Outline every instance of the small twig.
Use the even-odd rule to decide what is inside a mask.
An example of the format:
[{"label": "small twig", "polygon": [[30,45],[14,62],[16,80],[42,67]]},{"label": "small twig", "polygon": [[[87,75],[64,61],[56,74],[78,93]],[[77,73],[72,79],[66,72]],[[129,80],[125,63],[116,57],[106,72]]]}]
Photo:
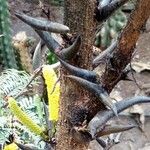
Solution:
[{"label": "small twig", "polygon": [[48,136],[51,137],[51,136],[52,122],[49,120],[49,116],[48,109],[43,99],[44,110],[46,123],[47,125]]},{"label": "small twig", "polygon": [[16,100],[19,96],[23,95],[24,92],[29,86],[36,77],[40,74],[42,70],[42,66],[41,66],[37,69],[36,69],[34,73],[31,77],[31,78],[27,84],[22,90],[19,94],[14,97]]},{"label": "small twig", "polygon": [[55,83],[53,87],[53,89],[51,93],[50,92],[50,96],[55,90],[56,86],[60,80],[61,76],[59,76],[59,77]]}]

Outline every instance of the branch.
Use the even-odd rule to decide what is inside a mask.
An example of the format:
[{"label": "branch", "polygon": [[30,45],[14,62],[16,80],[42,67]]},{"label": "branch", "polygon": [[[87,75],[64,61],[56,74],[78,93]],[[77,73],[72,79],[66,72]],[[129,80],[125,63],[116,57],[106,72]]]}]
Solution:
[{"label": "branch", "polygon": [[96,14],[96,16],[95,17],[98,22],[100,22],[104,21],[111,16],[114,12],[128,1],[129,0],[113,0],[113,1],[105,6],[101,7],[100,5],[98,9],[97,7]]},{"label": "branch", "polygon": [[[104,126],[105,126],[106,122],[115,116],[114,112],[111,110],[106,110],[98,112],[96,116],[89,122],[88,128],[93,138],[95,137],[96,133],[97,133],[103,130]],[[116,103],[117,112],[119,113],[132,106],[136,104],[145,103],[149,103],[150,101],[150,97],[140,96],[136,97],[135,97],[128,99],[126,99]]]},{"label": "branch", "polygon": [[131,60],[131,57],[134,51],[135,45],[136,47],[136,43],[140,35],[140,31],[145,23],[149,17],[150,13],[150,0],[139,0],[137,2],[135,10],[134,10],[129,19],[127,24],[122,33],[118,39],[118,44],[115,49],[112,55],[112,58],[110,58],[109,64],[108,64],[104,73],[102,76],[102,81],[101,81],[104,88],[109,92],[112,90],[115,85],[119,82],[121,77],[122,71]]}]

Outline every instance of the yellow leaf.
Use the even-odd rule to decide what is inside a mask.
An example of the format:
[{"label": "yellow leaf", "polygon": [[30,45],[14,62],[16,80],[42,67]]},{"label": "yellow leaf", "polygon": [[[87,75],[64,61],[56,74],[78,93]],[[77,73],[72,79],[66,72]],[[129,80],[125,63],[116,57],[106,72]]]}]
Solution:
[{"label": "yellow leaf", "polygon": [[42,69],[44,80],[45,78],[45,83],[47,86],[48,99],[49,109],[49,119],[52,120],[57,121],[58,119],[59,104],[60,90],[60,86],[58,82],[56,85],[57,80],[58,80],[57,76],[55,72],[51,67],[50,65],[46,65],[44,66],[43,67],[43,71]]}]

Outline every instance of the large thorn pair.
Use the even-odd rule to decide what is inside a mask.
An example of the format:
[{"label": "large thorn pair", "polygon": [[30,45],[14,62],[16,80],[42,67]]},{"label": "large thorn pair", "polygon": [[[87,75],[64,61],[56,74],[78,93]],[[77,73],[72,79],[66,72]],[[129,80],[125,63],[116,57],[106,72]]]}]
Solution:
[{"label": "large thorn pair", "polygon": [[61,63],[65,68],[65,69],[69,71],[72,75],[67,76],[67,77],[76,82],[80,85],[86,89],[90,92],[96,95],[101,102],[114,111],[115,115],[117,115],[117,112],[114,104],[113,104],[111,99],[108,94],[103,87],[99,84],[97,84],[98,78],[97,74],[95,72],[84,69],[79,68],[71,65],[64,61],[59,58],[58,58]]},{"label": "large thorn pair", "polygon": [[[93,139],[96,135],[101,134],[101,131],[103,134],[103,130],[105,126],[107,121],[108,121],[115,116],[114,112],[111,110],[106,110],[98,112],[94,118],[89,122],[88,127],[89,131],[92,136]],[[119,113],[132,106],[136,104],[143,103],[149,103],[150,101],[150,97],[142,96],[138,96],[136,97],[132,97],[134,98],[127,99],[120,101],[115,104],[118,114]]]},{"label": "large thorn pair", "polygon": [[45,31],[35,30],[41,38],[45,43],[47,46],[51,51],[52,52],[54,53],[64,60],[69,60],[73,58],[77,53],[80,47],[81,43],[81,36],[77,36],[77,37],[73,43],[72,45],[67,48],[62,49],[62,47],[51,35],[51,34]]},{"label": "large thorn pair", "polygon": [[37,33],[45,43],[51,52],[55,53],[56,54],[63,59],[67,59],[68,60],[74,57],[75,55],[78,51],[80,47],[81,43],[81,38],[82,37],[78,36],[77,37],[72,45],[67,48],[62,49],[62,47],[52,36],[49,32],[60,33],[65,33],[69,32],[69,28],[66,26],[59,23],[57,23],[49,21],[33,18],[22,13],[16,13],[15,15],[24,22],[31,26]]}]

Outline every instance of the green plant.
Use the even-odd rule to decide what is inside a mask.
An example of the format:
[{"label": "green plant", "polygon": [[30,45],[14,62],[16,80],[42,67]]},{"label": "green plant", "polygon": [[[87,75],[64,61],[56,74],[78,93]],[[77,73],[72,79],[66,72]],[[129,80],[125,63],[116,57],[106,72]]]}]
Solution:
[{"label": "green plant", "polygon": [[47,63],[49,64],[53,64],[57,62],[57,58],[56,57],[54,53],[53,55],[53,53],[49,51],[47,55]]},{"label": "green plant", "polygon": [[30,79],[30,75],[28,74],[24,71],[20,71],[13,69],[9,69],[5,70],[1,73],[0,78],[0,96],[2,99],[6,96],[16,96],[24,87],[25,89],[26,84],[28,83]]},{"label": "green plant", "polygon": [[63,4],[64,0],[50,0],[50,2],[51,4],[61,6]]},{"label": "green plant", "polygon": [[[1,131],[0,134],[0,143],[4,143],[7,139],[8,136],[13,132],[14,132],[19,140],[19,142],[22,141],[33,143],[39,146],[44,149],[45,143],[42,142],[38,143],[41,139],[46,139],[47,141],[47,130],[49,130],[47,126],[46,125],[46,117],[49,121],[49,118],[51,117],[56,117],[51,119],[56,123],[58,116],[58,109],[56,110],[54,109],[59,106],[58,105],[59,93],[59,88],[57,83],[56,88],[56,92],[52,93],[53,89],[54,87],[55,89],[55,83],[57,79],[57,76],[51,66],[44,65],[46,66],[43,66],[43,73],[47,87],[47,88],[52,91],[48,91],[49,97],[49,112],[49,117],[45,114],[44,110],[44,106],[40,96],[39,96],[37,91],[31,91],[32,87],[36,85],[37,85],[37,81],[32,81],[32,85],[30,82],[31,81],[32,77],[24,71],[20,71],[13,69],[9,69],[2,72],[0,76],[0,85],[1,83],[0,92],[0,107],[3,108],[6,100],[6,104],[8,98],[9,109],[1,109],[0,113],[0,117],[1,121],[0,126]],[[19,96],[17,95],[24,91],[29,90],[27,85],[29,84],[30,83],[30,94],[23,93]],[[50,129],[52,133],[53,132],[57,129],[53,125]],[[49,70],[44,70],[48,67],[51,71],[49,73]],[[16,97],[16,101],[12,98],[10,97]],[[55,101],[57,97],[57,103],[56,105]],[[42,127],[37,124],[41,124],[42,122]],[[52,134],[51,138],[55,135],[53,134]],[[52,111],[56,111],[56,112],[52,112]]]},{"label": "green plant", "polygon": [[114,40],[117,36],[118,34],[125,25],[127,21],[126,15],[123,13],[121,9],[119,10],[110,17],[105,23],[101,30],[97,32],[95,42],[95,46],[105,48],[109,46],[111,44],[112,40]]},{"label": "green plant", "polygon": [[13,38],[12,43],[13,48],[15,51],[17,57],[18,63],[19,68],[24,70],[29,73],[32,73],[33,70],[32,65],[31,55],[29,51],[32,46],[33,45],[35,40],[33,39],[35,38],[28,37],[25,32],[21,32],[17,33]]},{"label": "green plant", "polygon": [[0,58],[1,62],[0,63],[3,67],[8,68],[17,68],[17,63],[15,58],[15,54],[13,49],[11,45],[11,34],[10,23],[10,19],[8,7],[8,3],[7,0],[0,0],[0,35],[3,34],[3,35],[0,39]]},{"label": "green plant", "polygon": [[[16,136],[19,141],[24,141],[29,142],[29,141],[35,144],[37,144],[40,140],[40,136],[37,136],[33,133],[21,123],[17,120],[17,118],[12,116],[9,109],[3,108],[5,104],[5,98],[11,96],[16,97],[23,89],[27,90],[25,88],[31,79],[31,76],[24,71],[20,71],[13,69],[7,69],[2,72],[0,76],[0,85],[1,83],[0,92],[0,117],[1,121],[0,126],[0,143],[4,143],[7,139],[10,134],[15,133]],[[33,86],[37,84],[37,83],[38,82],[34,81],[30,85],[30,95],[26,94],[21,95],[21,96],[16,98],[16,100],[19,105],[23,111],[25,113],[37,124],[44,123],[45,119],[44,120],[43,115],[42,106],[40,105],[41,101],[37,101],[37,95],[34,95],[32,90],[31,92],[31,90]],[[43,143],[40,142],[39,146],[44,147]],[[39,117],[39,113],[38,113],[41,108],[40,116],[42,116],[43,117]]]}]

